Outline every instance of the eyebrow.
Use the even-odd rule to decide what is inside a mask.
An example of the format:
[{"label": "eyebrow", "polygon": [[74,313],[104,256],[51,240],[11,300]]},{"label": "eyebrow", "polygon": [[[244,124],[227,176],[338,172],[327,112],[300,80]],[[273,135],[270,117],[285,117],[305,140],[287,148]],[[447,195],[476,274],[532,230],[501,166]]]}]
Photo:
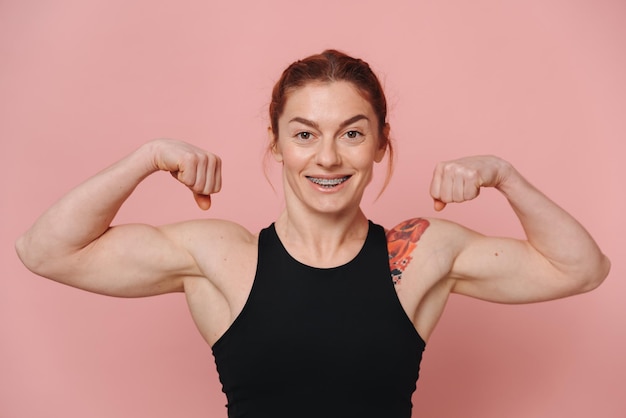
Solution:
[{"label": "eyebrow", "polygon": [[[369,118],[362,114],[358,114],[342,122],[339,127],[341,129],[358,121],[364,119],[369,122]],[[306,125],[319,130],[319,124],[316,122],[300,117],[293,117],[288,123],[297,122]]]}]

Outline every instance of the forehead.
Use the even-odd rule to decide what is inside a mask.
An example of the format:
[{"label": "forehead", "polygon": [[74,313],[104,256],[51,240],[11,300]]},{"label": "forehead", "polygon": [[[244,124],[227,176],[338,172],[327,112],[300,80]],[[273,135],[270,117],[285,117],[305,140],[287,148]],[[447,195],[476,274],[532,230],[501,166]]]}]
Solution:
[{"label": "forehead", "polygon": [[[289,120],[296,115],[314,120],[344,120],[357,114],[373,115],[374,111],[369,101],[364,95],[354,84],[344,81],[337,81],[333,82],[311,82],[290,92],[286,101],[281,118]],[[371,120],[376,120],[372,116]]]}]

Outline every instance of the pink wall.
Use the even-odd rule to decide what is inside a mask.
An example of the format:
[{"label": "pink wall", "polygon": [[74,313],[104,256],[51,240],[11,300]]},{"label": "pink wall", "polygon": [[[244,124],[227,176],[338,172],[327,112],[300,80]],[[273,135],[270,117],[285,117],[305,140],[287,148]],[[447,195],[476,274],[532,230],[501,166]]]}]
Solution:
[{"label": "pink wall", "polygon": [[[626,132],[626,3],[622,0],[445,1],[385,2],[323,0],[305,8],[286,0],[247,2],[169,1],[75,0],[39,1],[5,0],[0,3],[0,211],[0,416],[9,418],[62,417],[193,417],[226,416],[210,350],[195,331],[181,294],[133,301],[91,295],[38,278],[19,265],[12,243],[46,207],[72,186],[150,138],[165,136],[191,141],[223,156],[225,183],[209,214],[198,211],[190,195],[165,175],[156,175],[141,186],[117,220],[162,223],[204,216],[231,218],[255,231],[273,220],[281,206],[280,192],[275,194],[264,179],[261,167],[269,92],[283,67],[296,59],[332,46],[367,59],[382,77],[390,100],[392,129],[399,155],[392,184],[375,204],[376,183],[363,205],[372,219],[388,226],[413,215],[434,216],[426,189],[434,162],[468,154],[493,153],[511,160],[529,179],[582,220],[614,262],[609,280],[595,292],[556,302],[526,306],[499,306],[455,296],[430,342],[414,401],[416,417],[539,418],[626,417],[626,315],[623,253],[626,209],[623,166]],[[447,208],[443,216],[490,234],[520,234],[519,228],[500,197],[487,191],[478,201]],[[276,170],[271,172],[279,190]]]}]

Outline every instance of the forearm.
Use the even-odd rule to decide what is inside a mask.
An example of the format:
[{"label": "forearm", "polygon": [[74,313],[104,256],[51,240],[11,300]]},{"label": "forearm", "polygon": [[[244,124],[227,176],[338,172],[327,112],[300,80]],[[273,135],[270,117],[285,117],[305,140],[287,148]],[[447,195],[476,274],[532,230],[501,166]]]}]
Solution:
[{"label": "forearm", "polygon": [[592,237],[582,225],[568,213],[552,201],[532,185],[513,168],[509,166],[506,175],[497,187],[507,198],[512,208],[518,217],[525,232],[529,244],[558,270],[572,280],[577,280],[581,282],[581,286],[592,288],[598,285],[607,276],[610,266],[609,261],[604,255]]},{"label": "forearm", "polygon": [[32,270],[36,270],[47,260],[59,260],[84,248],[106,232],[121,206],[141,181],[156,170],[151,160],[151,145],[147,144],[131,154],[73,189],[45,212],[23,236],[18,239],[16,246],[19,255],[26,266]]}]

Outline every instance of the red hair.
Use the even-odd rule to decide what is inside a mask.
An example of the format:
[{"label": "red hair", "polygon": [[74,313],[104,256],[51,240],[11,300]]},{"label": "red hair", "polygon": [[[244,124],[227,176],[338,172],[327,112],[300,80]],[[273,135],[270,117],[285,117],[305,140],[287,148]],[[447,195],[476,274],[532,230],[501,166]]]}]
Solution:
[{"label": "red hair", "polygon": [[293,63],[285,69],[280,78],[273,88],[271,102],[269,106],[270,124],[274,137],[270,147],[274,146],[278,136],[278,122],[290,93],[312,82],[330,82],[343,81],[352,83],[366,100],[370,103],[377,117],[379,142],[381,148],[387,148],[389,152],[388,172],[384,187],[388,182],[392,171],[393,161],[393,148],[388,134],[387,113],[387,101],[381,83],[368,64],[363,60],[351,57],[337,50],[327,50],[319,54],[313,55]]}]

